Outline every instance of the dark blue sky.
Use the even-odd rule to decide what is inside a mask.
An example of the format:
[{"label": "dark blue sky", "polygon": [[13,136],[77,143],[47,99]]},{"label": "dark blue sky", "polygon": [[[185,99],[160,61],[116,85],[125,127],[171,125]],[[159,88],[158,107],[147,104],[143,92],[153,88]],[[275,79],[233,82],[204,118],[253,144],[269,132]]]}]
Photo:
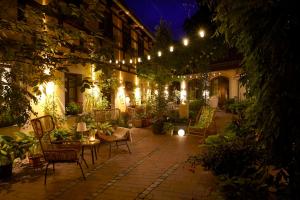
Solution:
[{"label": "dark blue sky", "polygon": [[172,32],[174,39],[179,39],[184,36],[183,25],[184,20],[190,15],[191,16],[197,9],[195,0],[124,0],[127,5],[135,14],[142,22],[144,24],[154,33],[155,26],[159,24],[160,19],[163,19],[169,22],[171,26]]}]

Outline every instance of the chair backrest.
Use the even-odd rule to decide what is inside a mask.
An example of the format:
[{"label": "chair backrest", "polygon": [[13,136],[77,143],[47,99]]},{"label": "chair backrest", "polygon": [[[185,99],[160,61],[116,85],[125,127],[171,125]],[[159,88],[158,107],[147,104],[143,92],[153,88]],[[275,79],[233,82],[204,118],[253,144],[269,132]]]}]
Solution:
[{"label": "chair backrest", "polygon": [[101,122],[99,123],[107,122],[113,120],[118,120],[120,117],[120,109],[116,108],[113,109],[99,110],[94,110],[94,118],[96,123],[97,123]]},{"label": "chair backrest", "polygon": [[55,129],[55,124],[53,119],[52,116],[48,115],[44,115],[46,116],[39,117],[31,120],[31,123],[34,131],[35,137],[39,140],[43,154],[45,148],[43,142],[44,144],[46,140],[48,142],[46,143],[51,143],[50,134],[51,131]]},{"label": "chair backrest", "polygon": [[217,108],[209,107],[211,106],[206,106],[204,107],[203,107],[201,115],[199,119],[196,123],[195,126],[198,128],[208,128],[209,126],[212,122],[213,121],[216,109]]},{"label": "chair backrest", "polygon": [[39,139],[43,138],[45,134],[50,132],[55,129],[55,124],[53,119],[52,116],[48,115],[44,115],[46,116],[39,117],[31,120],[31,123],[33,127],[35,136]]}]

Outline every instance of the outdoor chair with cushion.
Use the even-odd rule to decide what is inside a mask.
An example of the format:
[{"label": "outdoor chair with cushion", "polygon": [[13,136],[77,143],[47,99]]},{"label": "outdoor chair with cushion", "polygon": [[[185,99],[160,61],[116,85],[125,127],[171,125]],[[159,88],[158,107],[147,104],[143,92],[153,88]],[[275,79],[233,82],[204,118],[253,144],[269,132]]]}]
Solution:
[{"label": "outdoor chair with cushion", "polygon": [[208,106],[204,106],[199,112],[199,114],[200,116],[197,115],[197,119],[194,125],[191,124],[191,120],[190,122],[187,129],[187,133],[192,134],[194,134],[200,136],[204,139],[205,139],[208,128],[213,124],[215,129],[216,129],[215,116],[216,108],[215,108]]},{"label": "outdoor chair with cushion", "polygon": [[129,152],[130,154],[131,152],[131,151],[128,144],[129,141],[132,141],[130,130],[130,129],[122,127],[117,127],[115,131],[110,135],[105,134],[100,132],[101,131],[97,131],[97,137],[101,140],[105,142],[109,143],[109,157],[111,157],[112,145],[114,142],[117,148],[122,145],[126,145]]},{"label": "outdoor chair with cushion", "polygon": [[55,124],[53,119],[50,115],[46,115],[41,117],[30,120],[33,127],[35,136],[39,141],[40,145],[44,158],[47,163],[45,173],[44,185],[46,182],[48,167],[51,164],[53,164],[53,171],[55,171],[54,167],[55,163],[70,163],[74,162],[80,167],[82,175],[85,181],[85,176],[81,164],[81,158],[80,154],[81,146],[80,142],[72,141],[65,143],[59,144],[55,144],[51,143],[50,136],[51,131],[55,129]]}]

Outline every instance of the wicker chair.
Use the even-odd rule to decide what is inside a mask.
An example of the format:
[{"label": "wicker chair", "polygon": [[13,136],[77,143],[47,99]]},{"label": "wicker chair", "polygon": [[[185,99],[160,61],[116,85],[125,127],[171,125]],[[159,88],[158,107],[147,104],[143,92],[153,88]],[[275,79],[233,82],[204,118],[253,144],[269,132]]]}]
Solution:
[{"label": "wicker chair", "polygon": [[115,145],[117,148],[122,145],[126,145],[129,153],[131,154],[131,152],[128,142],[131,142],[132,140],[130,129],[122,127],[117,127],[113,134],[111,135],[106,135],[102,133],[99,132],[101,131],[97,131],[97,137],[101,140],[105,142],[109,143],[109,157],[111,157],[112,148],[112,144],[115,143]]},{"label": "wicker chair", "polygon": [[115,121],[119,120],[120,116],[120,109],[116,108],[112,109],[100,110],[94,110],[94,116],[96,123],[101,123]]},{"label": "wicker chair", "polygon": [[54,168],[55,163],[70,163],[74,162],[80,167],[84,180],[86,179],[81,165],[81,158],[80,153],[81,147],[80,142],[71,141],[67,143],[61,144],[55,144],[51,143],[50,136],[50,132],[55,129],[55,124],[52,117],[50,115],[46,115],[41,117],[30,120],[33,127],[35,135],[39,141],[44,158],[47,163],[45,173],[44,185],[46,183],[48,167],[51,164],[53,164],[53,171],[55,171],[55,166]]}]

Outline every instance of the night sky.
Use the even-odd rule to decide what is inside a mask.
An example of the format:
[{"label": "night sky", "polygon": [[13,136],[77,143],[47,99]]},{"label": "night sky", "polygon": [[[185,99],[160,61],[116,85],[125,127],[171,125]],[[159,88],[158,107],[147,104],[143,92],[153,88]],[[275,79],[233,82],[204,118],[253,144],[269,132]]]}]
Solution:
[{"label": "night sky", "polygon": [[160,19],[163,19],[169,22],[172,30],[172,34],[174,39],[178,40],[184,36],[183,25],[184,20],[189,16],[190,16],[195,12],[197,8],[195,0],[124,0],[127,5],[135,14],[141,21],[145,25],[154,33],[155,29],[155,26],[159,24]]}]

